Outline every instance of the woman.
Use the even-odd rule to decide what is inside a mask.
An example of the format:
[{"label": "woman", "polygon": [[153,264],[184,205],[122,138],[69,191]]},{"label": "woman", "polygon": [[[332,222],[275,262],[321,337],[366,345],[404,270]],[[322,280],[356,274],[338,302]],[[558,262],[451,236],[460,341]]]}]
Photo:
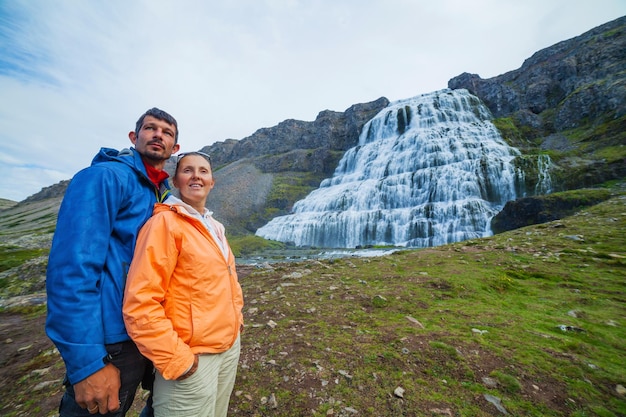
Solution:
[{"label": "woman", "polygon": [[236,274],[234,257],[225,238],[223,225],[212,218],[205,206],[208,195],[214,184],[209,155],[199,152],[190,152],[179,156],[172,184],[180,191],[181,199],[171,196],[162,204],[156,204],[153,215],[139,232],[134,256],[127,278],[123,311],[127,330],[141,352],[154,363],[156,371],[153,394],[155,416],[226,416],[230,396],[234,385],[240,348],[239,336],[243,326],[243,296]]}]

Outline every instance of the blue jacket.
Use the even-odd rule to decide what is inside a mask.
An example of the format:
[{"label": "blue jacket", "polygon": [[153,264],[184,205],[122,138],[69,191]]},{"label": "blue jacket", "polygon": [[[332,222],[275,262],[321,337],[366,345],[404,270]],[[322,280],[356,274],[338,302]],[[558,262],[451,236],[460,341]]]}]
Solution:
[{"label": "blue jacket", "polygon": [[66,365],[68,379],[73,385],[104,367],[103,359],[107,354],[105,345],[130,340],[126,331],[122,315],[122,306],[126,277],[134,250],[137,235],[141,227],[151,216],[154,204],[167,194],[169,189],[166,183],[163,196],[149,179],[140,155],[133,149],[120,151],[103,147],[94,158],[91,166],[78,172],[70,182],[61,205],[49,257],[46,282],[47,294],[47,310],[46,333],[57,347]]}]

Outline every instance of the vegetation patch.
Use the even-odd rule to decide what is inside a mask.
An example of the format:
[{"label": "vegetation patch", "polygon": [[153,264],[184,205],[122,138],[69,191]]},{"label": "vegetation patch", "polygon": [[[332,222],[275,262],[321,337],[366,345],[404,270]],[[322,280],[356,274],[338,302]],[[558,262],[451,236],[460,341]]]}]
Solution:
[{"label": "vegetation patch", "polygon": [[[14,246],[4,246],[0,245],[0,272],[19,266],[29,260],[39,257],[48,252],[48,249],[25,249]],[[0,278],[0,286],[2,281]]]}]

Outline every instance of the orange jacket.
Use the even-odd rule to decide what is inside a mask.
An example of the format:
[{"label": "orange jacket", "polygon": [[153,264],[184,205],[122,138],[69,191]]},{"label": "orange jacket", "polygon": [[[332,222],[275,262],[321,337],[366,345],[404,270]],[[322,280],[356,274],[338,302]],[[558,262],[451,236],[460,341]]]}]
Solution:
[{"label": "orange jacket", "polygon": [[[153,215],[139,232],[133,260],[128,274],[124,298],[123,313],[127,331],[143,355],[150,359],[165,379],[176,379],[187,371],[194,361],[194,353],[219,353],[228,350],[237,339],[242,323],[243,296],[235,269],[235,259],[229,247],[227,261],[219,246],[201,221],[191,216],[181,205],[156,204]],[[224,227],[215,221],[222,231]]]}]

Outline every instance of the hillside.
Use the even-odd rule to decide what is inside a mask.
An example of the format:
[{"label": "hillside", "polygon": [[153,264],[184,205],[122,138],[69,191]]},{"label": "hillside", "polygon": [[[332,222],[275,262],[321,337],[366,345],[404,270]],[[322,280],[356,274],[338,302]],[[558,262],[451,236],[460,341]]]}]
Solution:
[{"label": "hillside", "polygon": [[0,199],[0,210],[5,210],[3,209],[9,208],[17,204],[17,202],[10,200],[4,199]]},{"label": "hillside", "polygon": [[[493,416],[505,414],[531,416],[626,416],[626,394],[623,363],[626,335],[626,195],[622,186],[612,188],[612,198],[563,219],[499,234],[493,237],[420,250],[407,250],[382,257],[267,264],[261,267],[237,266],[246,302],[241,362],[230,411],[230,416],[359,416]],[[0,414],[6,416],[54,416],[60,399],[63,368],[59,355],[43,332],[45,308],[40,297],[10,297],[29,276],[24,271],[42,271],[41,252],[26,252],[5,243],[19,239],[34,242],[47,235],[38,231],[11,234],[6,226],[2,232],[2,260],[14,260],[17,265],[3,265],[1,279],[0,338],[5,346],[0,351]],[[142,405],[140,392],[132,416],[136,416]]]}]

